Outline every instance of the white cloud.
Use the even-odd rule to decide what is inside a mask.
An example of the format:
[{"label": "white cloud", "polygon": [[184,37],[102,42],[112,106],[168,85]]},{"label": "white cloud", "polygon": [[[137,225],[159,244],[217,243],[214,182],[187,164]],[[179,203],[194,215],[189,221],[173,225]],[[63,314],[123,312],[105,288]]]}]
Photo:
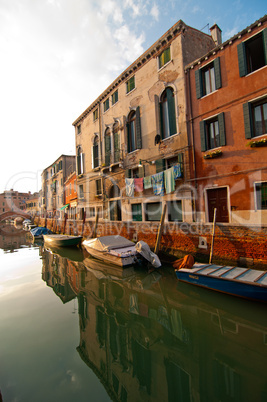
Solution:
[{"label": "white cloud", "polygon": [[154,4],[151,9],[150,13],[153,18],[157,21],[159,20],[159,10],[157,5],[155,4]]}]

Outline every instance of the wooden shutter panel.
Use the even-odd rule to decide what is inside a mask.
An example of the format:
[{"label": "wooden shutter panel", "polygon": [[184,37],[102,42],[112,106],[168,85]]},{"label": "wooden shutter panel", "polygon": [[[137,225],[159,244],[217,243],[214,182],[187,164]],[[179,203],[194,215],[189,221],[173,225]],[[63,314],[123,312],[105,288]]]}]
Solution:
[{"label": "wooden shutter panel", "polygon": [[155,161],[156,167],[156,173],[158,173],[164,171],[165,167],[165,160],[163,159],[159,159]]},{"label": "wooden shutter panel", "polygon": [[131,178],[131,169],[126,169],[125,172],[125,177],[127,178]]},{"label": "wooden shutter panel", "polygon": [[130,153],[131,151],[131,145],[130,130],[130,125],[128,121],[126,123],[127,142],[127,152]]},{"label": "wooden shutter panel", "polygon": [[244,120],[245,138],[248,139],[249,139],[253,137],[253,127],[252,116],[251,105],[250,103],[247,103],[243,104],[243,112]]},{"label": "wooden shutter panel", "polygon": [[139,105],[136,109],[136,143],[137,149],[141,149],[142,147],[141,127],[140,111],[140,108]]},{"label": "wooden shutter panel", "polygon": [[202,73],[201,69],[195,71],[195,76],[196,92],[197,99],[201,98],[203,95],[203,88],[202,77]]},{"label": "wooden shutter panel", "polygon": [[226,144],[225,124],[224,119],[224,113],[220,113],[218,116],[219,131],[220,141],[220,146],[225,146]]},{"label": "wooden shutter panel", "polygon": [[246,59],[246,55],[245,44],[243,43],[241,43],[237,45],[238,60],[239,66],[239,72],[241,78],[247,74]]},{"label": "wooden shutter panel", "polygon": [[215,85],[216,89],[217,89],[221,88],[222,84],[221,79],[221,74],[220,61],[220,57],[219,57],[214,60],[215,82]]},{"label": "wooden shutter panel", "polygon": [[204,152],[207,150],[206,133],[206,125],[205,121],[200,121],[200,131],[201,147],[201,151]]},{"label": "wooden shutter panel", "polygon": [[156,126],[156,134],[159,134],[162,139],[162,133],[160,121],[160,114],[161,116],[160,108],[159,97],[156,95],[154,95],[155,110]]},{"label": "wooden shutter panel", "polygon": [[144,176],[144,166],[140,167],[139,166],[138,172],[138,176],[139,178],[143,178]]},{"label": "wooden shutter panel", "polygon": [[263,34],[263,45],[265,57],[265,63],[267,66],[267,29],[266,27],[263,31],[262,36]]},{"label": "wooden shutter panel", "polygon": [[170,134],[171,135],[175,134],[177,132],[176,125],[176,121],[175,104],[174,93],[172,89],[171,88],[167,88],[167,97],[168,111]]}]

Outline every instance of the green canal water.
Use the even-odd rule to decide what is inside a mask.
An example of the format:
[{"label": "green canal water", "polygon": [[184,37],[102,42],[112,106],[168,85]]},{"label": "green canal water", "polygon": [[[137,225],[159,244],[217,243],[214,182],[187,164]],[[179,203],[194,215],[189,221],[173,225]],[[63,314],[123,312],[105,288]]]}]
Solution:
[{"label": "green canal water", "polygon": [[0,240],[0,386],[3,402],[49,402],[148,401],[199,402],[216,401],[267,402],[267,309],[264,305],[218,294],[177,282],[173,269],[165,266],[154,272],[129,268],[122,270],[97,262],[80,250],[47,250],[42,243],[33,244],[25,231],[12,227],[1,227]]}]

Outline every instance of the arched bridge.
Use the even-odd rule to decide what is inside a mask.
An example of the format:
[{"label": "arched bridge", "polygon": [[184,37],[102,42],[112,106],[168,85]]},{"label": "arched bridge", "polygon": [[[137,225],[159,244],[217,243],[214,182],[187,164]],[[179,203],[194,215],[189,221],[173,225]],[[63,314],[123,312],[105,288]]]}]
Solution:
[{"label": "arched bridge", "polygon": [[30,219],[32,218],[31,215],[28,214],[22,211],[8,211],[1,214],[0,215],[0,222],[4,220],[12,218],[15,219],[17,217],[21,217],[25,219]]}]

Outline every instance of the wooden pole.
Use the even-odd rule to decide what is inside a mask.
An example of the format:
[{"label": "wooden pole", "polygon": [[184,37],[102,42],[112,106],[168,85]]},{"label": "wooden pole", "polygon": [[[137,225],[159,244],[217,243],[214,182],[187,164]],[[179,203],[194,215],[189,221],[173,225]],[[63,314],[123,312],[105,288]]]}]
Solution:
[{"label": "wooden pole", "polygon": [[99,215],[99,208],[97,208],[96,213],[95,225],[93,233],[93,238],[96,238],[97,230]]},{"label": "wooden pole", "polygon": [[214,242],[215,232],[216,216],[217,208],[214,208],[213,226],[212,235],[211,249],[210,252],[209,264],[211,264],[212,259],[213,255]]},{"label": "wooden pole", "polygon": [[166,212],[166,204],[165,204],[163,209],[161,217],[159,226],[158,231],[154,253],[157,254],[159,250],[160,242],[162,236],[163,228],[164,221]]}]

